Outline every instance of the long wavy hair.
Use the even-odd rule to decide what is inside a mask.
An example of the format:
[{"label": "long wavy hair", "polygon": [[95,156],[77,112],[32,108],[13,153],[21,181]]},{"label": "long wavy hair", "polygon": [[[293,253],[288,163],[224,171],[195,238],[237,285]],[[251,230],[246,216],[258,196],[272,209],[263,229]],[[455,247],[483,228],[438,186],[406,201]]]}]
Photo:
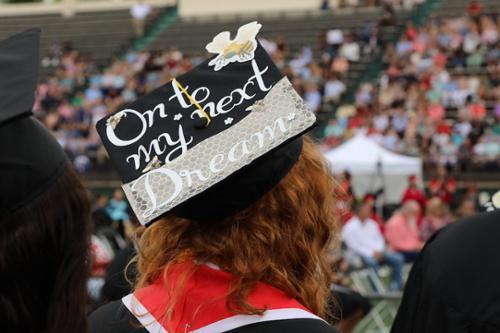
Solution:
[{"label": "long wavy hair", "polygon": [[[135,288],[139,288],[152,284],[157,278],[167,278],[166,270],[171,264],[188,259],[200,262],[210,262],[235,275],[225,303],[231,311],[241,314],[260,314],[266,309],[256,309],[247,302],[246,297],[258,281],[264,282],[276,287],[296,299],[313,312],[321,316],[326,314],[328,305],[331,270],[327,255],[333,240],[337,238],[337,225],[334,215],[333,180],[323,158],[310,139],[305,138],[302,152],[298,161],[282,181],[253,205],[231,217],[215,223],[206,223],[169,216],[163,218],[144,230],[140,242],[137,264],[139,275]],[[167,315],[174,306],[171,299]],[[182,294],[182,287],[176,286],[177,291]],[[193,272],[185,272],[187,276]]]},{"label": "long wavy hair", "polygon": [[64,332],[87,333],[86,307],[87,303],[86,282],[88,275],[87,253],[89,248],[89,221],[90,211],[87,193],[72,168],[68,165],[56,181],[33,201],[0,221],[0,324],[2,332],[45,333],[59,333]]}]

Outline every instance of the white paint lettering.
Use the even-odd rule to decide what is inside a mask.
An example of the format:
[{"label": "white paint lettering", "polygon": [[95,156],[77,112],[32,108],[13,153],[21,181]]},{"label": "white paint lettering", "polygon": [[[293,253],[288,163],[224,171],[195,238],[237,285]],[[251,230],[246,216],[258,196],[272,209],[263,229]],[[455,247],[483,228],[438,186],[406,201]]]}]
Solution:
[{"label": "white paint lettering", "polygon": [[144,135],[147,129],[147,123],[143,116],[138,112],[132,109],[127,109],[120,111],[126,114],[124,115],[130,114],[134,115],[140,119],[141,123],[141,128],[140,133],[131,139],[123,140],[117,137],[112,126],[106,126],[106,134],[109,141],[114,145],[120,147],[127,146],[136,142]]},{"label": "white paint lettering", "polygon": [[214,173],[217,173],[221,171],[225,168],[226,164],[222,162],[224,162],[224,155],[222,154],[215,154],[210,161],[208,166],[210,171]]},{"label": "white paint lettering", "polygon": [[[248,155],[250,152],[247,146],[247,141],[245,140],[241,140],[243,141],[238,142],[233,146],[231,148],[228,153],[228,160],[231,162],[235,162],[242,158],[244,155]],[[236,152],[240,146],[241,148],[241,153],[243,153],[239,156],[236,156]]]},{"label": "white paint lettering", "polygon": [[[159,208],[168,204],[174,200],[180,193],[182,189],[182,180],[180,176],[174,171],[164,167],[162,168],[155,169],[142,176],[136,181],[134,183],[131,188],[135,191],[135,186],[142,180],[144,179],[145,190],[149,198],[150,203],[151,207],[143,213],[143,217],[146,218],[150,216]],[[158,199],[150,183],[150,178],[155,174],[159,174],[166,177],[170,181],[173,186],[173,190],[171,194],[165,198],[160,202],[158,202]]]}]

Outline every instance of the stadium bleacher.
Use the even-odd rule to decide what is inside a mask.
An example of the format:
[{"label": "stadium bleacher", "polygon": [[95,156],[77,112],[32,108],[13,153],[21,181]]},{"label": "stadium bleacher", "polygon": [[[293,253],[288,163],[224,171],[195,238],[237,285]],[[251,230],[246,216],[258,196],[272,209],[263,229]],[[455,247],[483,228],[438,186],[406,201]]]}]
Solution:
[{"label": "stadium bleacher", "polygon": [[[444,0],[440,5],[433,13],[433,16],[440,17],[451,17],[465,14],[465,9],[468,4],[471,0]],[[500,2],[496,0],[483,0],[479,2],[483,5],[483,11],[486,13],[500,13]]]},{"label": "stadium bleacher", "polygon": [[[171,46],[176,46],[185,54],[192,56],[204,55],[204,47],[207,41],[219,32],[227,30],[232,31],[236,27],[255,19],[264,25],[260,37],[272,39],[278,37],[287,39],[290,56],[300,52],[304,46],[309,46],[316,50],[315,56],[319,57],[317,50],[319,35],[321,31],[332,29],[339,29],[352,32],[359,32],[365,23],[377,21],[381,14],[381,9],[377,7],[355,8],[349,8],[328,12],[319,10],[304,12],[287,12],[263,13],[251,16],[215,16],[196,18],[181,19],[172,24],[168,29],[162,32],[152,44],[148,46],[148,50],[156,50]],[[372,60],[371,56],[365,54],[360,60],[350,66],[346,84],[348,89],[352,87],[354,83],[364,72],[367,66]],[[398,12],[396,24],[382,27],[381,34],[386,40],[390,40],[396,36],[399,27],[403,26],[410,13],[402,10]]]},{"label": "stadium bleacher", "polygon": [[[448,29],[456,30],[459,25],[462,38],[467,35],[470,40],[477,37],[470,30],[479,27],[480,34],[484,33],[481,29],[488,23],[493,32],[481,37],[477,49],[456,53],[448,44],[441,47],[432,46],[428,51],[425,44],[418,46],[419,42],[403,37],[393,46],[397,47],[410,47],[408,54],[403,51],[397,56],[392,55],[393,61],[384,61],[385,70],[381,71],[374,81],[364,84],[356,93],[361,100],[373,93],[372,98],[367,110],[360,100],[356,101],[357,107],[368,111],[368,117],[373,117],[373,111],[393,116],[398,106],[379,106],[379,99],[386,98],[395,92],[404,96],[405,112],[418,119],[420,124],[426,123],[421,117],[429,111],[427,103],[435,102],[444,107],[443,119],[437,119],[437,123],[427,122],[427,126],[438,125],[440,134],[429,133],[431,144],[426,146],[421,140],[419,145],[407,144],[408,138],[402,136],[397,145],[401,144],[399,151],[409,154],[423,154],[427,178],[433,178],[436,165],[445,165],[457,180],[476,182],[482,188],[495,188],[499,186],[498,177],[498,154],[499,149],[498,130],[498,69],[498,54],[494,44],[486,42],[486,38],[494,38],[496,14],[500,12],[499,3],[495,1],[480,1],[482,16],[478,16],[475,23],[469,22],[468,1],[441,1],[417,34],[422,34],[421,42],[429,38],[450,38],[447,34]],[[461,138],[457,133],[459,126],[471,126],[476,133],[466,140],[472,140],[463,146],[460,142]],[[442,87],[432,82],[439,79],[439,66],[432,57],[438,54],[443,57],[446,65],[443,74]],[[416,103],[406,104],[410,94],[409,86],[413,92],[418,91],[421,97],[419,109],[415,110]],[[468,99],[457,103],[449,100],[464,93],[469,94]],[[418,87],[408,81],[408,76],[424,85],[429,84],[431,89]],[[332,122],[326,133],[335,133],[330,139],[334,138],[338,122]],[[436,66],[434,71],[416,70],[414,66]],[[474,116],[470,110],[476,106],[482,116]],[[349,118],[349,122],[359,119],[359,114]],[[364,122],[365,126],[373,129],[373,123]],[[464,85],[469,87],[471,93],[464,92]],[[438,143],[439,140],[449,140],[449,144]],[[407,28],[404,33],[412,34],[412,28]],[[406,86],[398,93],[398,85]],[[449,24],[448,28],[441,28],[443,23]],[[459,43],[459,49],[467,47]],[[472,88],[476,83],[479,88]],[[456,20],[450,23],[445,20]]]},{"label": "stadium bleacher", "polygon": [[[110,11],[86,12],[78,13],[71,17],[67,17],[57,14],[53,14],[22,16],[12,16],[0,17],[0,40],[15,33],[31,27],[38,27],[42,29],[41,49],[42,53],[46,53],[51,45],[66,42],[70,42],[75,46],[83,53],[88,53],[100,63],[104,63],[117,53],[126,49],[130,43],[134,36],[130,18],[130,14],[128,10],[122,10],[118,11]],[[153,16],[150,20],[154,20]]]}]

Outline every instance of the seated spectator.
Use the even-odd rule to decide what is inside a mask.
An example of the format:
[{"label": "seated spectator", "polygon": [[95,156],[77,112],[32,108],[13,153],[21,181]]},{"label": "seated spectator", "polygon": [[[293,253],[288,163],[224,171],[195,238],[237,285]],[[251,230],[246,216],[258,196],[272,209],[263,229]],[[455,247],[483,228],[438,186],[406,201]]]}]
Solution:
[{"label": "seated spectator", "polygon": [[476,18],[480,16],[482,12],[483,8],[482,4],[479,1],[475,0],[471,0],[466,7],[468,13],[472,18]]},{"label": "seated spectator", "polygon": [[112,260],[115,254],[111,245],[106,239],[93,234],[91,237],[90,249],[91,267],[90,276],[87,282],[87,288],[90,299],[93,303],[98,301],[101,297],[101,291],[105,281],[106,269]]},{"label": "seated spectator", "polygon": [[337,57],[332,61],[331,68],[334,72],[340,73],[342,75],[346,73],[349,69],[349,63],[347,58],[338,56],[340,57]]},{"label": "seated spectator", "polygon": [[344,57],[351,62],[355,62],[360,60],[360,46],[354,38],[354,37],[350,35],[339,49],[339,54]]},{"label": "seated spectator", "polygon": [[121,189],[116,189],[113,194],[113,196],[109,202],[107,209],[107,211],[111,219],[114,223],[120,235],[125,239],[125,224],[129,224],[129,216],[127,211],[128,205],[124,198],[124,195]]},{"label": "seated spectator", "polygon": [[420,207],[417,201],[410,200],[403,204],[402,208],[396,212],[387,222],[385,229],[385,235],[388,243],[392,250],[396,251],[403,255],[406,262],[414,262],[423,246],[423,243],[420,239],[420,237],[417,223],[420,212]]},{"label": "seated spectator", "polygon": [[370,209],[371,213],[370,218],[377,223],[381,232],[384,233],[384,227],[385,229],[384,220],[380,214],[378,214],[376,204],[377,196],[381,193],[369,193],[365,195],[363,199],[363,203],[364,203],[370,207]]},{"label": "seated spectator", "polygon": [[327,44],[333,46],[334,48],[338,48],[344,41],[344,35],[342,30],[338,29],[330,29],[332,30],[328,30],[326,34],[326,38]]},{"label": "seated spectator", "polygon": [[380,20],[380,24],[385,26],[394,24],[395,23],[396,13],[393,5],[392,2],[390,2],[384,1],[382,9],[383,9],[382,16]]},{"label": "seated spectator", "polygon": [[369,217],[371,214],[371,207],[367,203],[357,206],[355,215],[345,224],[342,230],[342,239],[348,248],[362,258],[365,264],[371,268],[377,273],[380,265],[387,265],[391,267],[392,271],[390,285],[389,287],[391,291],[396,291],[402,289],[402,268],[404,261],[404,257],[400,254],[387,250],[383,235],[376,222]]},{"label": "seated spectator", "polygon": [[470,199],[464,199],[458,208],[456,212],[456,217],[459,218],[467,218],[473,216],[477,214],[477,210],[476,205],[474,201]]},{"label": "seated spectator", "polygon": [[437,170],[437,176],[431,179],[428,190],[429,190],[429,197],[433,197],[436,196],[440,198],[443,202],[449,205],[452,201],[453,194],[456,189],[456,181],[453,177],[449,176],[447,171],[445,167],[441,166]]},{"label": "seated spectator", "polygon": [[308,108],[314,112],[318,112],[322,102],[322,98],[317,86],[314,82],[308,82],[305,87],[305,92],[304,97],[305,103],[308,107]]},{"label": "seated spectator", "polygon": [[109,227],[112,225],[112,221],[107,210],[107,207],[109,203],[109,198],[105,195],[101,195],[97,197],[97,198],[94,204],[92,214],[92,220],[94,224],[96,232],[103,227]]},{"label": "seated spectator", "polygon": [[333,74],[330,74],[330,78],[326,82],[324,86],[324,101],[327,103],[334,102],[338,102],[346,90],[346,85]]},{"label": "seated spectator", "polygon": [[426,202],[427,199],[423,190],[417,187],[417,179],[415,175],[410,175],[408,178],[408,186],[403,195],[403,197],[401,203],[403,204],[411,200],[419,203],[421,209],[424,209]]},{"label": "seated spectator", "polygon": [[420,236],[423,241],[427,241],[434,233],[442,228],[451,222],[451,218],[448,214],[447,207],[440,198],[434,197],[426,203],[425,211],[425,215],[420,226]]}]

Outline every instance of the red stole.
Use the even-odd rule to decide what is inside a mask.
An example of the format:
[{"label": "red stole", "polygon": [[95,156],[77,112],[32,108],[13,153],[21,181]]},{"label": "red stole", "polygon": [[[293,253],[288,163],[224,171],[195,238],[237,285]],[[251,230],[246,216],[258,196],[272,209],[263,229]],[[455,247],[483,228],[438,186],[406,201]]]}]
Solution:
[{"label": "red stole", "polygon": [[[247,302],[258,309],[266,309],[263,315],[236,315],[227,309],[225,296],[229,289],[232,275],[209,265],[199,265],[192,275],[184,279],[181,274],[193,268],[194,263],[180,263],[169,267],[167,285],[164,284],[162,278],[150,286],[137,290],[132,294],[126,296],[121,300],[131,313],[150,333],[219,333],[258,322],[277,320],[301,318],[308,318],[321,319],[313,314],[301,304],[278,289],[263,283],[258,283],[252,292],[248,295]],[[168,331],[165,318],[170,296],[177,297],[170,325],[173,331]],[[174,294],[176,285],[182,285],[184,292],[178,295]]]}]

